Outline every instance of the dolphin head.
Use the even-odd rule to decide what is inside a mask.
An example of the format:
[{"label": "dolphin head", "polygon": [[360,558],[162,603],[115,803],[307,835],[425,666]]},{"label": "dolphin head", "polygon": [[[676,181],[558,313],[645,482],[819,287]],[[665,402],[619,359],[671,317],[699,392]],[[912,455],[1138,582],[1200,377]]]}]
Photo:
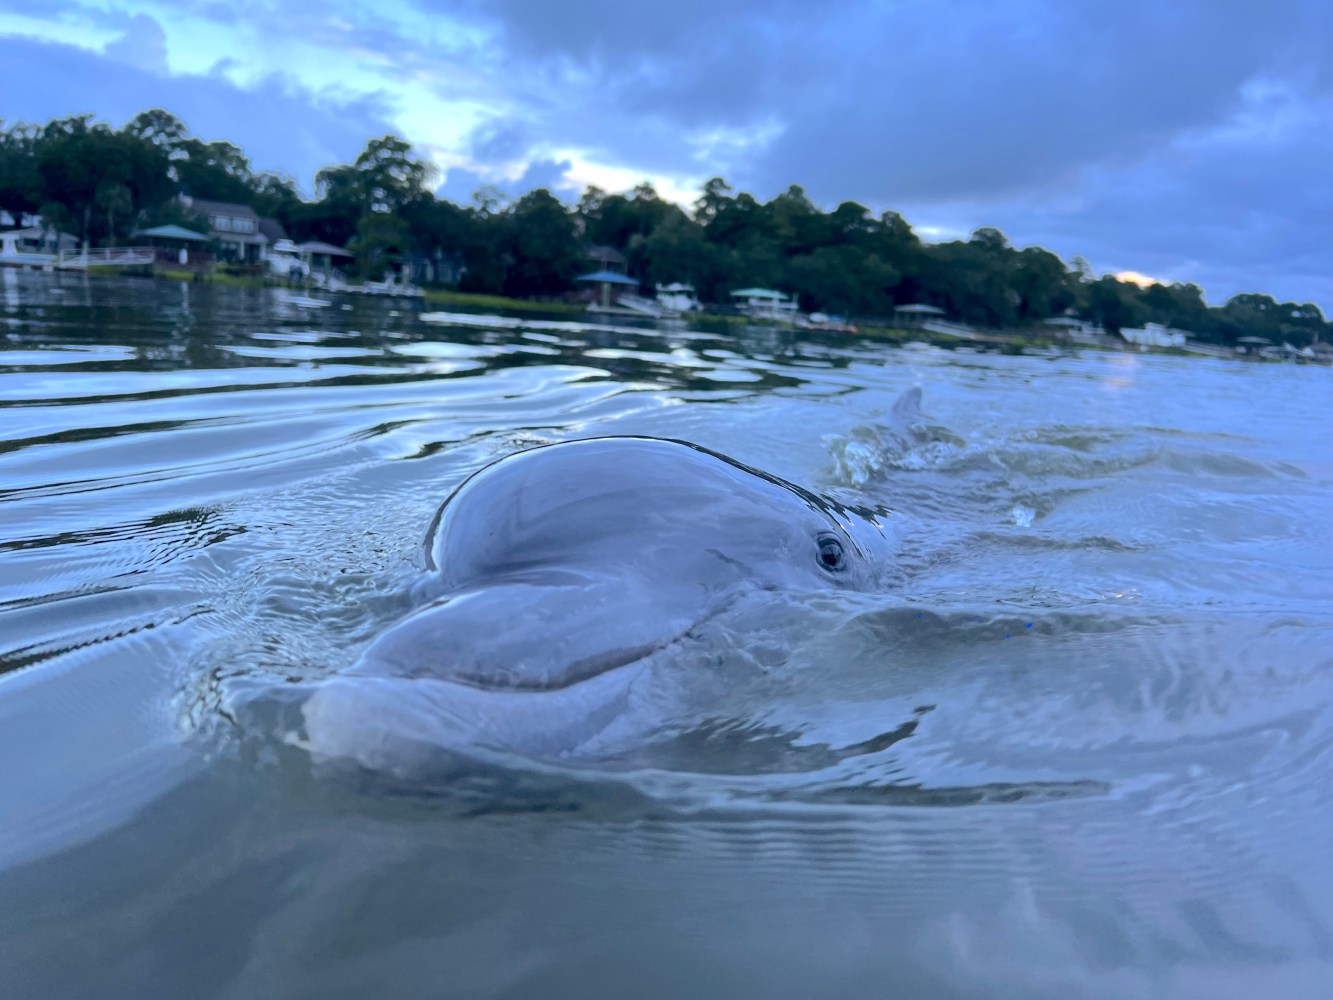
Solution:
[{"label": "dolphin head", "polygon": [[569,687],[643,658],[681,637],[746,591],[873,587],[890,547],[875,516],[849,508],[690,443],[654,438],[606,437],[543,446],[502,459],[468,478],[442,505],[428,538],[430,561],[445,587],[445,596],[398,623],[373,642],[352,672],[386,676],[434,678],[485,690],[538,692]]}]

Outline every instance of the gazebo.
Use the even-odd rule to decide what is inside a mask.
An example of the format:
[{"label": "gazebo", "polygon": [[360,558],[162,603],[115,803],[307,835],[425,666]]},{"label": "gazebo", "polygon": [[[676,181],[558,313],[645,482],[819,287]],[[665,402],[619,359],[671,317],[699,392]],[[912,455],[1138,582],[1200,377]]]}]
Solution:
[{"label": "gazebo", "polygon": [[1236,339],[1236,353],[1252,357],[1258,357],[1267,348],[1272,347],[1272,341],[1266,338],[1255,336],[1246,336]]},{"label": "gazebo", "polygon": [[342,281],[342,276],[337,268],[345,266],[355,258],[354,254],[344,248],[318,240],[311,240],[298,244],[295,248],[301,261],[306,264],[309,275],[321,287],[330,287],[330,282]]},{"label": "gazebo", "polygon": [[576,280],[581,282],[598,283],[601,289],[600,300],[602,308],[609,308],[611,301],[611,285],[637,287],[639,283],[623,274],[608,270],[601,270],[587,274],[578,276]]},{"label": "gazebo", "polygon": [[921,327],[928,321],[946,315],[945,310],[934,306],[918,303],[895,306],[894,311],[895,323],[902,328]]},{"label": "gazebo", "polygon": [[757,287],[734,290],[730,293],[735,307],[740,312],[755,319],[775,320],[781,322],[790,322],[795,319],[798,305],[796,299],[776,290]]},{"label": "gazebo", "polygon": [[342,260],[351,260],[356,255],[345,249],[319,240],[312,240],[297,245],[296,249],[302,256],[317,266],[328,268],[333,266],[335,259]]},{"label": "gazebo", "polygon": [[206,248],[209,241],[208,236],[175,224],[168,224],[155,227],[143,231],[139,234],[148,240],[150,245],[157,249],[159,258],[166,257],[176,263],[183,265],[202,263],[206,255]]}]

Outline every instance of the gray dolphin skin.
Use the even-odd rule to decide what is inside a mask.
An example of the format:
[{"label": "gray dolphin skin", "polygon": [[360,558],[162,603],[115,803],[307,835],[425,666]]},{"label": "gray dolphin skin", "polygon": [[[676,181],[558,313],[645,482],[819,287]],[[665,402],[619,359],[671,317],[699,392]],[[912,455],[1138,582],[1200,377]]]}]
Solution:
[{"label": "gray dolphin skin", "polygon": [[647,437],[602,437],[543,446],[502,458],[471,476],[443,503],[428,536],[429,563],[445,588],[444,596],[393,625],[370,645],[356,664],[320,689],[303,708],[311,749],[321,755],[354,757],[371,766],[384,766],[390,743],[440,743],[459,738],[536,754],[566,754],[609,724],[647,661],[746,593],[837,588],[872,589],[891,549],[876,513],[847,507],[691,443]]}]

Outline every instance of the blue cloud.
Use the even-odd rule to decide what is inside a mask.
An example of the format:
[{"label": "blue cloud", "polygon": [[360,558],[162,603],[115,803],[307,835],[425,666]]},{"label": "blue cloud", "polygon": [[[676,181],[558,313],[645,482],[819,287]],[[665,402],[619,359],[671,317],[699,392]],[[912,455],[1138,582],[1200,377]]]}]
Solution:
[{"label": "blue cloud", "polygon": [[512,200],[532,190],[544,188],[566,201],[575,201],[581,192],[576,184],[567,175],[573,165],[570,161],[540,158],[529,161],[520,177],[516,181],[494,180],[479,172],[457,167],[449,170],[436,192],[437,196],[462,205],[470,204],[475,193],[484,188],[493,189]]},{"label": "blue cloud", "polygon": [[130,21],[121,37],[107,44],[103,50],[107,56],[118,61],[161,76],[168,74],[166,35],[160,24],[148,14],[137,14]]},{"label": "blue cloud", "polygon": [[180,117],[193,134],[205,139],[226,139],[244,148],[256,169],[288,171],[309,191],[315,172],[324,166],[352,160],[371,137],[394,131],[383,95],[373,94],[354,99],[334,98],[306,90],[290,79],[271,75],[252,87],[242,89],[219,74],[160,77],[161,66],[132,64],[122,60],[147,43],[152,56],[152,30],[140,28],[137,39],[116,50],[115,58],[69,45],[12,37],[0,37],[0,63],[11,80],[43,80],[42,86],[22,87],[22,100],[9,102],[25,121],[36,122],[87,112],[118,126],[146,108],[163,107]]}]

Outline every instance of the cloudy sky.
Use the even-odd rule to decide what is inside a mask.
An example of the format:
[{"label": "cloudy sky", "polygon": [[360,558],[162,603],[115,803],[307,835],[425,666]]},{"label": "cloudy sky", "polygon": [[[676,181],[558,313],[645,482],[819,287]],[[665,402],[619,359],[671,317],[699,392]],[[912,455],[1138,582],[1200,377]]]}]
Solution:
[{"label": "cloudy sky", "polygon": [[6,77],[0,112],[7,124],[87,111],[118,126],[140,109],[165,106],[202,139],[229,139],[245,149],[257,169],[286,170],[308,190],[319,166],[351,160],[371,136],[398,131],[441,168],[441,194],[462,202],[485,182],[513,191],[546,185],[571,202],[589,182],[616,191],[646,179],[684,203],[714,174],[765,199],[794,182],[825,208],[847,199],[901,211],[925,238],[951,238],[983,225],[999,226],[1017,245],[1042,244],[1068,259],[1082,253],[1098,273],[1127,271],[1201,284],[1212,303],[1240,291],[1261,291],[1333,310],[1333,5],[1325,0],[692,0],[333,0],[321,4],[273,0],[0,0],[0,61]]}]

